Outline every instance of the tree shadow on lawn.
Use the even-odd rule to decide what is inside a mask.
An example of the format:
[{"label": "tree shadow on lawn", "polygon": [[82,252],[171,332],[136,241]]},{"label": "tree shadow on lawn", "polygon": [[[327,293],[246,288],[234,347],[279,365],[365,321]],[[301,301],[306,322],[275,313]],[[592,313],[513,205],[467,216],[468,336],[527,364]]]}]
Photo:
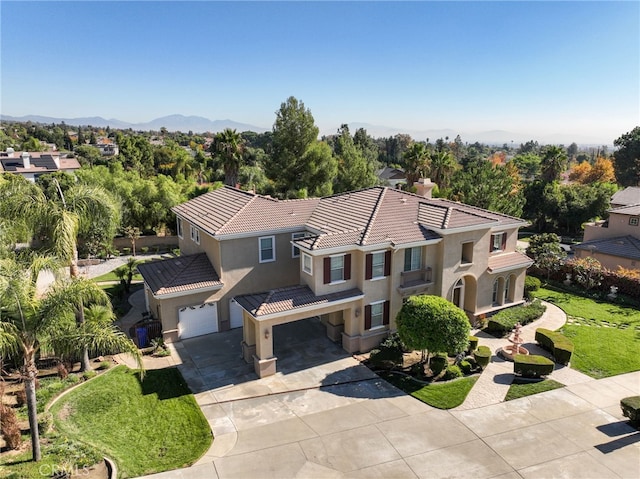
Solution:
[{"label": "tree shadow on lawn", "polygon": [[171,399],[191,394],[190,390],[182,375],[176,367],[151,370],[146,371],[143,379],[140,381],[140,374],[136,372],[136,376],[140,384],[143,395],[156,394],[159,400]]}]

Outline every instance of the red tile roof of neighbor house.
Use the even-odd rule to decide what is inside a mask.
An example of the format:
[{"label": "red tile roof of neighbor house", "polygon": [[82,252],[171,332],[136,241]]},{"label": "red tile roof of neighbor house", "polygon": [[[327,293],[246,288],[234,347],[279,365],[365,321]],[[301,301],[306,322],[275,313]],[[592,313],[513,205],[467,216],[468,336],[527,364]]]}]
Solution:
[{"label": "red tile roof of neighbor house", "polygon": [[631,186],[615,193],[611,198],[611,205],[629,205],[640,204],[640,187],[635,186]]},{"label": "red tile roof of neighbor house", "polygon": [[533,260],[524,254],[519,252],[511,252],[509,253],[494,254],[489,256],[488,261],[488,268],[489,272],[493,272],[508,269],[514,269],[522,267],[527,267],[533,264]]},{"label": "red tile roof of neighbor house", "polygon": [[289,312],[306,307],[322,305],[337,301],[361,297],[363,293],[359,289],[354,289],[316,296],[309,287],[300,285],[290,287],[275,289],[268,292],[238,296],[234,298],[241,306],[256,318],[276,313]]},{"label": "red tile roof of neighbor house", "polygon": [[200,253],[170,259],[140,264],[138,270],[154,296],[158,296],[202,289],[219,287],[223,285],[205,253]]},{"label": "red tile roof of neighbor house", "polygon": [[327,197],[302,200],[276,200],[229,187],[224,187],[196,198],[173,208],[174,212],[214,236],[267,231],[289,228],[306,228],[316,235],[296,241],[302,246],[311,249],[318,249],[354,245],[372,245],[384,243],[402,244],[437,239],[441,236],[433,229],[440,231],[484,225],[488,226],[524,224],[521,219],[443,199],[432,199],[386,187],[374,187]]},{"label": "red tile roof of neighbor house", "polygon": [[629,236],[625,236],[603,239],[598,239],[585,242],[573,246],[571,248],[589,251],[636,260],[640,260],[640,239],[627,235]]}]

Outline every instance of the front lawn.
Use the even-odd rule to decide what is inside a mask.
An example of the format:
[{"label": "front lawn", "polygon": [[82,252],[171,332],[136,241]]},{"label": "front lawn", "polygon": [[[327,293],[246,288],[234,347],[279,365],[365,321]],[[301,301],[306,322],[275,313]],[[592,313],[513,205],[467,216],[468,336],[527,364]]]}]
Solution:
[{"label": "front lawn", "polygon": [[543,288],[533,293],[536,297],[554,304],[564,310],[568,317],[568,322],[559,331],[573,341],[575,349],[571,359],[571,367],[595,378],[601,378],[640,370],[640,311],[634,309],[596,300],[549,288]]},{"label": "front lawn", "polygon": [[173,368],[148,371],[142,383],[137,372],[120,365],[65,396],[52,407],[56,428],[63,433],[93,446],[117,462],[122,477],[134,477],[184,467],[193,463],[206,452],[212,441],[211,431],[206,420],[178,370]]},{"label": "front lawn", "polygon": [[521,381],[516,378],[510,387],[505,398],[505,401],[516,399],[564,387],[564,385],[556,381],[549,379],[535,382],[527,381]]},{"label": "front lawn", "polygon": [[416,381],[409,377],[392,374],[387,374],[382,376],[389,382],[400,389],[418,399],[433,407],[441,409],[450,409],[461,405],[477,380],[480,376],[474,376],[452,380],[447,382],[424,385]]}]

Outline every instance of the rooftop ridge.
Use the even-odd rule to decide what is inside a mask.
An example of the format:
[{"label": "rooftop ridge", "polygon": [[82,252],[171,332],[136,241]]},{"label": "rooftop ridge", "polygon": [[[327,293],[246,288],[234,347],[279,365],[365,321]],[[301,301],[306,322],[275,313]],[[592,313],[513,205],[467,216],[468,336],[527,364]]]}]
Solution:
[{"label": "rooftop ridge", "polygon": [[[453,201],[445,198],[438,198],[432,200],[444,203],[449,203],[451,207],[458,208],[463,212],[475,215],[476,216],[487,219],[492,220],[490,216],[481,213],[489,213],[507,218],[513,219],[523,223],[523,219],[519,218],[499,212],[476,206],[470,205],[465,203]],[[475,212],[464,211],[467,209],[474,210]]]},{"label": "rooftop ridge", "polygon": [[256,311],[255,315],[257,316],[261,314],[266,308],[269,303],[269,302],[274,294],[277,290],[270,290],[267,294],[265,298],[262,302],[258,309]]},{"label": "rooftop ridge", "polygon": [[453,209],[453,207],[449,206],[450,207],[446,207],[446,211],[445,216],[442,223],[443,228],[447,228],[452,215]]},{"label": "rooftop ridge", "polygon": [[369,219],[359,242],[359,245],[365,245],[370,233],[374,222],[380,209],[386,195],[387,189],[386,187],[381,189]]}]

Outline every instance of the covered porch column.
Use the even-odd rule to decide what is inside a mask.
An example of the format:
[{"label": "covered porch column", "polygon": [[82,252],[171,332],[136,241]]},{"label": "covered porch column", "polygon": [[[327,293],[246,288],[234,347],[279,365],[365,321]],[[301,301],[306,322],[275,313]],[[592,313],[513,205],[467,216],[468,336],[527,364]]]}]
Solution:
[{"label": "covered porch column", "polygon": [[243,358],[247,363],[251,363],[256,352],[256,334],[257,322],[245,311],[243,311],[243,339],[241,343],[242,353]]},{"label": "covered porch column", "polygon": [[277,358],[273,356],[273,324],[266,322],[256,321],[255,337],[256,345],[256,351],[253,356],[254,368],[257,375],[261,378],[272,375],[276,373],[276,362]]},{"label": "covered porch column", "polygon": [[361,313],[360,307],[352,307],[342,310],[344,324],[344,330],[342,333],[342,348],[349,353],[354,353],[360,351],[360,336],[359,317]]}]

